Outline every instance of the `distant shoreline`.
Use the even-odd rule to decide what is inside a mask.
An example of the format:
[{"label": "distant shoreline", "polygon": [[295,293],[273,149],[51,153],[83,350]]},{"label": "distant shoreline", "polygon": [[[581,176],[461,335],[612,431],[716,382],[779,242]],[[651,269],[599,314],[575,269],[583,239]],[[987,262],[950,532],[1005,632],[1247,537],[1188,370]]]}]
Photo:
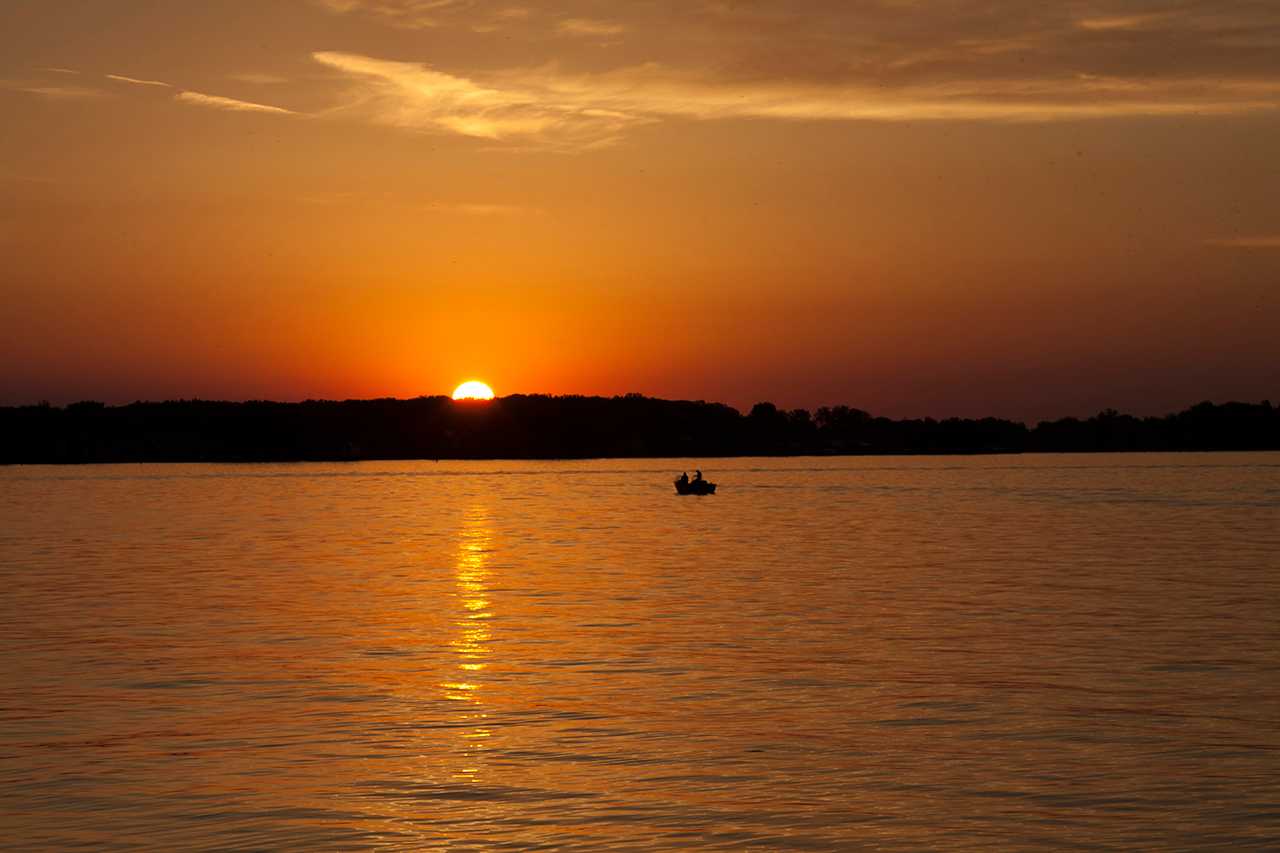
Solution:
[{"label": "distant shoreline", "polygon": [[47,467],[70,468],[89,466],[201,465],[238,465],[259,466],[325,464],[355,464],[381,462],[426,462],[433,463],[460,462],[575,462],[668,460],[727,460],[750,459],[794,459],[951,458],[1062,456],[1095,456],[1179,454],[1251,454],[1280,453],[1280,449],[1209,449],[1167,450],[993,451],[850,453],[753,455],[753,454],[682,456],[467,457],[437,458],[409,457],[370,457],[337,459],[315,458],[280,459],[143,459],[127,461],[0,462],[0,468]]},{"label": "distant shoreline", "polygon": [[455,402],[446,397],[278,403],[186,400],[109,406],[94,402],[55,406],[0,407],[0,464],[317,462],[419,460],[534,460],[781,457],[956,456],[1056,453],[1280,451],[1280,410],[1269,403],[1201,403],[1165,417],[1138,418],[1109,410],[1087,419],[1066,418],[1030,426],[1002,419],[887,419],[845,406],[785,411],[761,402],[745,415],[724,404],[651,398],[635,395],[605,397],[515,395],[486,402]]}]

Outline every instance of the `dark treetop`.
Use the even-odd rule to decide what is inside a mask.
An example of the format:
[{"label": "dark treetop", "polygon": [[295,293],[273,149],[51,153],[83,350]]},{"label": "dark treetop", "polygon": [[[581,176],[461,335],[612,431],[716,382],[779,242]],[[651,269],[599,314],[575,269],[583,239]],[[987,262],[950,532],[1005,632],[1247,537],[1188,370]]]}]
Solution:
[{"label": "dark treetop", "polygon": [[258,461],[447,458],[703,457],[741,455],[964,453],[1043,451],[1236,450],[1280,449],[1280,410],[1268,403],[1202,403],[1166,417],[1137,418],[1108,410],[1086,420],[1070,418],[1028,426],[1001,419],[892,420],[847,407],[784,411],[767,402],[755,405],[747,416],[724,404],[665,400],[631,394],[619,397],[515,395],[486,402],[455,402],[446,397],[281,403],[185,400],[109,407],[97,402],[0,408],[0,463],[69,463],[159,461]]}]

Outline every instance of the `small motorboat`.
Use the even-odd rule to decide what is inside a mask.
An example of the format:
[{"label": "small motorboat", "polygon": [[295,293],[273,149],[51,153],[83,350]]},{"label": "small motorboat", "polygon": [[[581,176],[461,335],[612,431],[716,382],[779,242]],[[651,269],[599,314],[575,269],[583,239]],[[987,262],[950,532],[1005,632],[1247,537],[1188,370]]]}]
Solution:
[{"label": "small motorboat", "polygon": [[705,495],[714,494],[716,489],[716,484],[705,480],[682,480],[678,478],[674,481],[677,494],[682,495]]}]

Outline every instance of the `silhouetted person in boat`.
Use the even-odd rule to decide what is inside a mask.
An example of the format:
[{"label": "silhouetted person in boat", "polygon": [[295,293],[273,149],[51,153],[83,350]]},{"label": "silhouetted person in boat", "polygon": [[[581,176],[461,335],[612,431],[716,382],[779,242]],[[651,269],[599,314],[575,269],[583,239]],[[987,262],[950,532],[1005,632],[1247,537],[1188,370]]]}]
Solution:
[{"label": "silhouetted person in boat", "polygon": [[683,472],[677,482],[681,487],[689,485],[689,478],[687,472]]},{"label": "silhouetted person in boat", "polygon": [[698,470],[695,470],[695,474],[693,480],[694,483],[699,483],[703,482],[703,477],[702,473],[699,468]]}]

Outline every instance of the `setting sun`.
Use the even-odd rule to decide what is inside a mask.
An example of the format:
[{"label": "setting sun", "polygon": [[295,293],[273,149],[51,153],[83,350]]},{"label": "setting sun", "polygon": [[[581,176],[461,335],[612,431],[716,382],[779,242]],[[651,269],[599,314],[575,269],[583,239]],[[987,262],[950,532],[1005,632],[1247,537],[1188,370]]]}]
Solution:
[{"label": "setting sun", "polygon": [[467,381],[459,385],[452,394],[452,399],[457,400],[466,400],[470,399],[479,400],[489,400],[494,398],[494,392],[488,385],[482,382],[473,380]]}]

